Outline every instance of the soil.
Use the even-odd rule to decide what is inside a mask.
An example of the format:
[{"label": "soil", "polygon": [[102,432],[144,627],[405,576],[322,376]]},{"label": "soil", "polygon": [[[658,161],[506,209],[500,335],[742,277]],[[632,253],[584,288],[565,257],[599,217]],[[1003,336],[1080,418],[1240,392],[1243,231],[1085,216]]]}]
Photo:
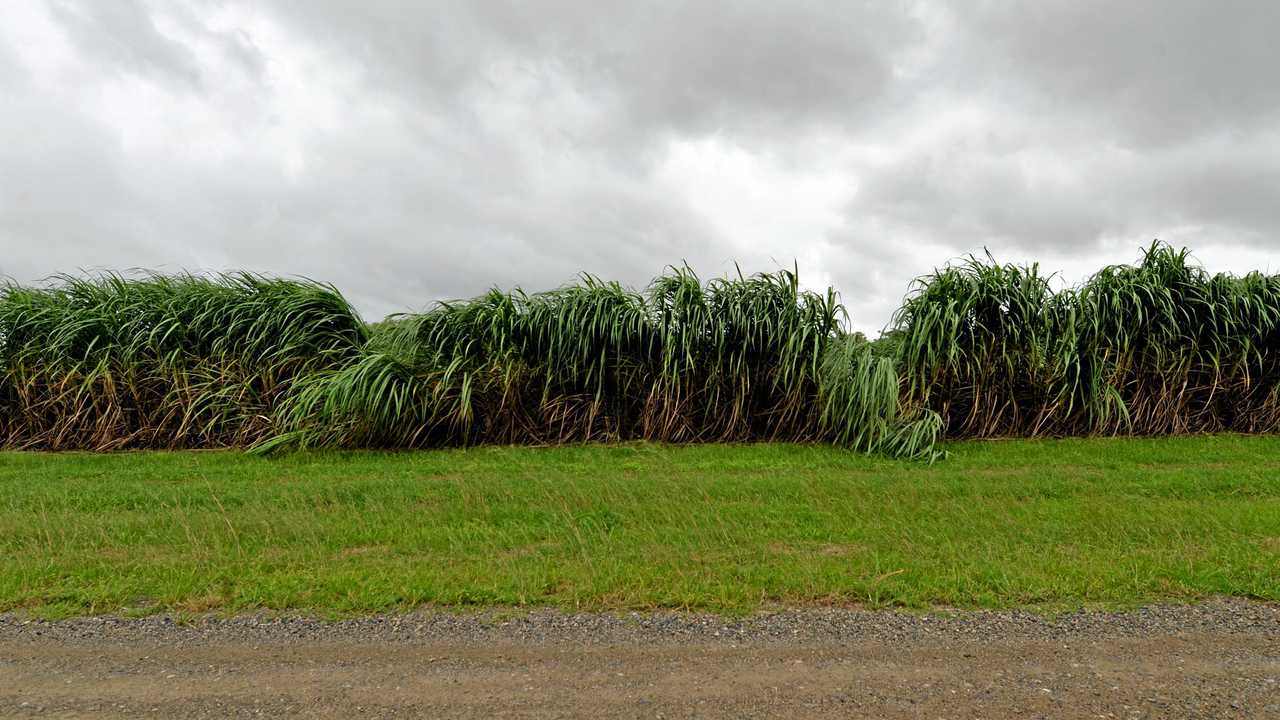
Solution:
[{"label": "soil", "polygon": [[1280,606],[1225,600],[1197,606],[1151,608],[1127,613],[1081,612],[1048,620],[1023,612],[928,615],[831,609],[776,612],[738,621],[684,614],[567,614],[549,611],[461,615],[432,611],[338,622],[291,617],[198,618],[188,623],[157,615],[141,619],[91,618],[51,623],[0,615],[0,717],[633,718],[1201,718],[1280,718]]}]

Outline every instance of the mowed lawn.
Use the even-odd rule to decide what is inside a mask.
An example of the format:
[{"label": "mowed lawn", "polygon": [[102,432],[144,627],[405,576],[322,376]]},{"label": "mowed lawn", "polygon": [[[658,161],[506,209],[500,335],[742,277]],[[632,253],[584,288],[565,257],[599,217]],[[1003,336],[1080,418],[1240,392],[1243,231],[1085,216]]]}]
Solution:
[{"label": "mowed lawn", "polygon": [[951,458],[934,465],[871,458],[828,447],[793,445],[668,446],[640,444],[554,448],[492,448],[406,453],[326,453],[260,459],[233,452],[93,454],[0,453],[0,608],[44,615],[279,608],[329,615],[405,609],[419,605],[544,605],[588,609],[691,608],[733,613],[781,605],[840,604],[973,607],[1119,605],[1233,595],[1280,601],[1280,437],[1199,436],[1186,438],[1013,441],[950,444]]}]

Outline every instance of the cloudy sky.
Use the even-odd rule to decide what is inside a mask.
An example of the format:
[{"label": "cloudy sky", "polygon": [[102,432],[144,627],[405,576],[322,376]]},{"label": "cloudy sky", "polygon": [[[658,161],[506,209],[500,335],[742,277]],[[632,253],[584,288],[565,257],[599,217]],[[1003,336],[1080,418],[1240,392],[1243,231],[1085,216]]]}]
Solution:
[{"label": "cloudy sky", "polygon": [[21,282],[81,269],[250,270],[333,281],[369,318],[500,287],[550,288],[586,271],[640,287],[668,264],[686,262],[705,276],[799,265],[804,285],[840,290],[858,328],[882,328],[914,276],[986,246],[1002,261],[1038,260],[1072,282],[1101,264],[1131,260],[1154,237],[1189,246],[1210,270],[1280,269],[1280,3],[1172,0],[991,2],[642,2],[635,0],[418,1],[356,0],[0,0],[0,274]]}]

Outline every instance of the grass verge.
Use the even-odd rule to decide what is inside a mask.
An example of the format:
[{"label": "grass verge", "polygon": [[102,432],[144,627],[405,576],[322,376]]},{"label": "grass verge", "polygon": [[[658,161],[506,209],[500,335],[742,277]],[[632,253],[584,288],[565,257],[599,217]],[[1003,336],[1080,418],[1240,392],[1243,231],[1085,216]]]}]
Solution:
[{"label": "grass verge", "polygon": [[553,605],[571,609],[691,608],[738,614],[771,605],[844,604],[972,607],[1126,605],[1230,595],[1280,601],[1280,437],[1199,436],[1179,438],[951,443],[951,459],[933,466],[866,457],[829,447],[778,444],[681,446],[638,444],[552,448],[492,448],[405,453],[314,453],[267,459],[230,452],[157,452],[114,454],[0,453],[0,608],[50,616],[123,612],[288,609],[325,615],[347,615],[433,604],[451,606]]}]

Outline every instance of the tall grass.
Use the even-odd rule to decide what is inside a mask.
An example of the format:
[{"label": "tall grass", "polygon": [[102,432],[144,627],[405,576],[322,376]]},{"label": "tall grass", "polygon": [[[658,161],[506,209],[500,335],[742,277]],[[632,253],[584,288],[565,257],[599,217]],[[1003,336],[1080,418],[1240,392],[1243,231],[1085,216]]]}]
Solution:
[{"label": "tall grass", "polygon": [[283,447],[417,448],[485,443],[536,444],[638,439],[683,443],[769,440],[812,441],[903,457],[934,458],[938,436],[963,437],[1113,434],[1176,434],[1209,431],[1273,432],[1280,429],[1280,275],[1209,275],[1184,251],[1154,242],[1135,264],[1106,267],[1076,287],[1062,288],[1036,266],[1001,264],[989,255],[946,266],[916,281],[887,334],[873,343],[847,330],[847,316],[835,293],[803,291],[794,271],[702,281],[688,268],[673,268],[639,292],[590,276],[551,292],[498,291],[367,326],[331,286],[243,275],[59,278],[47,288],[0,287],[0,446],[25,448],[252,447],[264,452]]},{"label": "tall grass", "polygon": [[852,448],[912,457],[931,457],[940,422],[931,412],[904,417],[898,411],[899,383],[892,359],[873,357],[869,343],[843,331],[845,312],[832,291],[820,294],[800,290],[796,274],[789,271],[702,282],[688,269],[673,269],[640,293],[586,275],[579,284],[540,294],[493,291],[471,302],[442,303],[429,312],[400,319],[379,330],[357,362],[304,377],[281,411],[283,434],[262,446],[423,447],[488,442],[545,444],[597,440],[647,439],[674,442],[777,440],[828,441]]},{"label": "tall grass", "polygon": [[116,275],[81,278],[62,276],[49,288],[27,288],[10,285],[0,288],[0,445],[19,448],[92,449],[244,446],[272,435],[271,415],[297,377],[350,360],[363,344],[367,330],[349,305],[330,287],[309,282],[278,280],[240,274],[209,277],[153,275],[129,279]]},{"label": "tall grass", "polygon": [[1056,291],[1036,266],[1020,267],[974,258],[920,279],[896,317],[908,404],[931,407],[941,414],[949,436],[1001,436],[1105,434],[1171,434],[1207,431],[1271,432],[1280,429],[1280,275],[1208,275],[1184,250],[1153,242],[1136,265],[1107,266],[1077,287]]}]

